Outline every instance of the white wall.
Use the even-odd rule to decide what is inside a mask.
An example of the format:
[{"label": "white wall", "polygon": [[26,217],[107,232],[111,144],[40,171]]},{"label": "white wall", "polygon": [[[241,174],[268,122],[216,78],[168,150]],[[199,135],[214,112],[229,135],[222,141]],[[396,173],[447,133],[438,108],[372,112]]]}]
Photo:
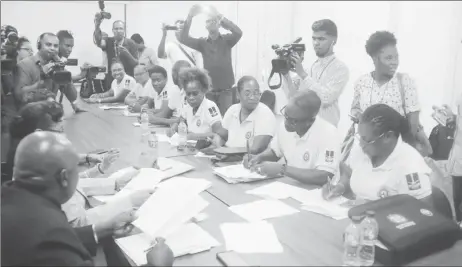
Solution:
[{"label": "white wall", "polygon": [[[316,20],[329,17],[338,25],[339,37],[335,50],[338,57],[346,63],[350,70],[350,80],[340,100],[342,115],[339,127],[344,132],[349,125],[348,113],[353,94],[352,84],[360,75],[373,69],[372,63],[365,51],[364,45],[369,35],[378,30],[390,30],[397,35],[401,62],[400,71],[409,73],[417,82],[423,110],[421,119],[428,132],[435,123],[429,116],[432,104],[455,103],[455,98],[462,90],[462,2],[436,1],[427,2],[357,1],[270,1],[266,2],[248,1],[167,1],[149,2],[137,1],[117,2],[106,2],[106,10],[112,13],[114,19],[124,19],[124,4],[126,3],[128,37],[137,32],[143,36],[148,46],[157,49],[162,34],[161,27],[162,22],[172,23],[177,19],[186,18],[189,8],[195,3],[204,3],[213,5],[227,17],[240,26],[244,33],[243,37],[233,50],[233,59],[236,78],[246,75],[254,75],[266,87],[266,78],[269,73],[272,59],[275,55],[271,48],[272,44],[285,44],[300,36],[307,45],[305,64],[308,68],[316,58],[311,48],[311,25]],[[60,29],[68,29],[74,32],[76,40],[73,56],[78,57],[81,62],[87,61],[94,64],[101,63],[101,51],[94,46],[92,38],[94,14],[99,10],[96,1],[68,2],[16,2],[1,2],[1,23],[15,25],[23,35],[35,40],[41,32],[48,31],[56,32]],[[205,18],[200,16],[195,19],[191,33],[194,37],[206,36]],[[104,21],[102,29],[111,34],[111,21]],[[51,14],[48,18],[33,19],[36,14]],[[174,38],[171,32],[168,38]]]}]

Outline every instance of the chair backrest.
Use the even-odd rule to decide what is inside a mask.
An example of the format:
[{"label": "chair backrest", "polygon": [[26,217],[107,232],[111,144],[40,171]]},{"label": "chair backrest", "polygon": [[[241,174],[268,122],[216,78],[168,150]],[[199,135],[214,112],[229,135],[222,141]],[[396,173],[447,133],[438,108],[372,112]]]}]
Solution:
[{"label": "chair backrest", "polygon": [[440,213],[448,218],[453,219],[453,215],[451,206],[449,201],[444,192],[439,188],[435,186],[432,186],[432,200],[434,209]]},{"label": "chair backrest", "polygon": [[274,112],[275,103],[275,99],[276,97],[274,92],[269,90],[267,90],[263,92],[260,99],[260,102],[263,103],[268,106],[269,109]]}]

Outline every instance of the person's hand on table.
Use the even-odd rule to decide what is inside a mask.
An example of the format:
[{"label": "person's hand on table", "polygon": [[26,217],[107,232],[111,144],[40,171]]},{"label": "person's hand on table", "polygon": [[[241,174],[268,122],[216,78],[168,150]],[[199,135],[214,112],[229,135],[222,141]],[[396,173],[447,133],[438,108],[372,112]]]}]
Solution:
[{"label": "person's hand on table", "polygon": [[178,128],[178,124],[176,123],[172,123],[174,124],[171,124],[169,129],[166,130],[166,135],[169,137],[171,137],[177,132]]},{"label": "person's hand on table", "polygon": [[367,200],[361,199],[351,199],[342,204],[340,204],[340,206],[350,208],[364,204],[368,202]]},{"label": "person's hand on table", "polygon": [[96,99],[100,98],[100,94],[93,94],[88,98],[92,99]]},{"label": "person's hand on table", "polygon": [[259,155],[250,155],[250,161],[249,158],[249,154],[245,154],[243,158],[243,166],[248,169],[254,170],[256,165],[261,163],[261,161]]},{"label": "person's hand on table", "polygon": [[86,162],[89,163],[100,163],[102,162],[104,157],[103,155],[95,154],[87,154],[86,157]]},{"label": "person's hand on table", "polygon": [[90,98],[92,97],[85,99],[82,100],[84,101],[91,104],[94,103],[98,103],[99,99],[100,98]]},{"label": "person's hand on table", "polygon": [[120,156],[120,150],[118,149],[112,149],[104,155],[101,164],[101,168],[103,171],[103,172],[107,171],[110,167]]},{"label": "person's hand on table", "polygon": [[261,175],[265,175],[270,177],[274,177],[280,175],[282,171],[282,164],[275,162],[265,162],[255,165],[255,168],[258,174],[259,173]]},{"label": "person's hand on table", "polygon": [[126,235],[132,231],[134,227],[131,223],[135,220],[136,208],[134,208],[121,212],[113,216],[107,217],[103,217],[99,222],[95,224],[95,231],[98,237],[98,239],[113,235],[119,237]]},{"label": "person's hand on table", "polygon": [[128,111],[132,113],[137,113],[141,111],[141,105],[139,103],[135,103],[133,104],[128,106]]},{"label": "person's hand on table", "polygon": [[[147,262],[147,266],[151,266],[155,267],[160,266],[166,267],[167,266],[173,266],[174,259],[174,255],[172,251],[165,242],[165,239],[161,237],[157,237],[154,242],[152,242],[151,246],[152,246],[150,250],[147,252],[146,256]],[[154,249],[154,245],[159,243],[162,248]]]},{"label": "person's hand on table", "polygon": [[71,104],[71,105],[75,113],[79,113],[86,112],[88,111],[80,107],[78,103],[75,103]]},{"label": "person's hand on table", "polygon": [[139,168],[138,168],[134,166],[133,168],[134,170],[121,176],[117,177],[115,183],[116,191],[119,191],[127,185],[131,180],[134,177],[138,175],[140,171]]},{"label": "person's hand on table", "polygon": [[322,196],[325,200],[329,200],[342,195],[345,193],[345,186],[343,183],[339,183],[335,185],[332,184],[331,181],[328,181],[327,183],[323,185],[322,190]]}]

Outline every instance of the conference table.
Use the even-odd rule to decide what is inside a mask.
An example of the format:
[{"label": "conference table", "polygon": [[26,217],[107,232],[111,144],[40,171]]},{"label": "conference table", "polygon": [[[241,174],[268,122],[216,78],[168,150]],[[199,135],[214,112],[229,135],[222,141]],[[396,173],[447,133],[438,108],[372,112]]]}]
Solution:
[{"label": "conference table", "polygon": [[[345,229],[349,223],[348,219],[336,220],[311,212],[301,210],[301,204],[295,200],[289,198],[281,201],[301,211],[291,215],[266,220],[273,225],[283,249],[283,253],[267,254],[239,254],[249,266],[305,266],[309,265],[324,266],[328,265],[335,266],[341,266],[343,249],[342,236]],[[188,150],[180,152],[168,143],[159,142],[159,157],[168,157],[192,165],[195,169],[180,176],[205,179],[211,182],[212,186],[200,194],[210,205],[203,212],[208,216],[205,220],[198,222],[199,226],[212,235],[221,245],[207,251],[175,258],[174,266],[223,266],[216,257],[217,253],[226,251],[225,241],[220,229],[220,224],[228,222],[245,222],[242,218],[230,211],[228,207],[260,200],[259,196],[247,194],[246,191],[275,181],[275,179],[250,183],[229,184],[224,180],[212,173],[213,166],[209,158],[194,157],[194,152]],[[141,142],[141,129],[132,125],[138,118],[124,116],[120,110],[101,110],[98,104],[89,104],[83,103],[82,107],[88,112],[74,114],[66,107],[64,125],[66,135],[81,154],[100,149],[120,148],[120,158],[111,168],[108,173],[136,164],[138,160],[140,151],[148,145]],[[462,262],[462,240],[451,248],[420,259],[407,265],[414,266],[442,266],[460,266]],[[285,176],[276,180],[307,189],[316,188],[298,182]],[[151,129],[163,134],[167,128],[158,126]],[[127,257],[128,263],[135,264]]]}]

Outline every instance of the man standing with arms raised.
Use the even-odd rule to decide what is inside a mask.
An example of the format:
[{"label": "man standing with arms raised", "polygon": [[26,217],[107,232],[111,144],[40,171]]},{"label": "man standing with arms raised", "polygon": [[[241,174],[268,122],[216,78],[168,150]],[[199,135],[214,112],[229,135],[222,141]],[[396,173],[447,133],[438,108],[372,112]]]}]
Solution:
[{"label": "man standing with arms raised", "polygon": [[295,53],[291,56],[292,63],[298,76],[295,82],[288,73],[284,75],[285,92],[289,99],[298,90],[312,90],[316,92],[320,98],[322,103],[319,115],[323,119],[337,127],[340,117],[340,112],[338,104],[338,99],[347,84],[349,77],[349,71],[346,65],[336,57],[333,50],[338,38],[337,28],[334,22],[328,19],[323,19],[313,23],[312,28],[313,32],[312,37],[313,47],[318,58],[313,64],[310,69],[305,70],[302,65],[303,57]]},{"label": "man standing with arms raised", "polygon": [[[204,68],[208,71],[212,81],[212,85],[213,89],[207,93],[207,98],[215,102],[219,107],[221,114],[225,114],[227,110],[233,103],[233,93],[231,89],[235,82],[231,56],[233,47],[235,46],[242,36],[242,32],[240,28],[221,14],[212,6],[203,7],[195,4],[191,9],[185,22],[179,41],[185,45],[202,53]],[[192,38],[189,34],[193,18],[200,13],[207,13],[206,28],[210,34],[207,38]],[[219,31],[220,27],[230,31],[231,33],[221,35]]]},{"label": "man standing with arms raised", "polygon": [[107,68],[106,83],[105,81],[106,88],[110,88],[113,79],[110,66],[114,59],[119,59],[122,63],[127,74],[132,77],[134,76],[134,68],[138,63],[137,53],[138,47],[134,41],[125,37],[125,24],[123,21],[119,20],[114,21],[112,30],[114,35],[114,37],[103,38],[103,34],[100,28],[103,18],[100,12],[95,15],[95,30],[93,36],[95,44],[104,51],[106,52],[107,58]]}]

